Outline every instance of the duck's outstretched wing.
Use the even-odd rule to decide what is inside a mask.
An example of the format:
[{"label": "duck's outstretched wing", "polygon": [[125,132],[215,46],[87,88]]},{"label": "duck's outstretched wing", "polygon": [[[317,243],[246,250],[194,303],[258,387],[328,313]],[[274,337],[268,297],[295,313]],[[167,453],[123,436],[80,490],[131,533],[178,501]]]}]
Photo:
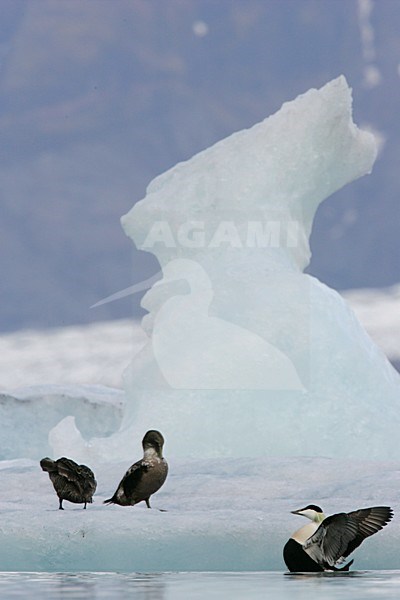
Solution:
[{"label": "duck's outstretched wing", "polygon": [[343,562],[362,542],[366,538],[381,530],[392,519],[393,513],[389,507],[373,507],[346,513],[339,513],[326,518],[321,524],[317,530],[304,544],[303,549],[313,560],[325,568],[334,568],[336,564]]},{"label": "duck's outstretched wing", "polygon": [[381,530],[393,517],[393,510],[389,507],[382,506],[362,509],[348,513],[349,517],[358,523],[358,533],[354,541],[350,543],[347,550],[342,556],[345,558],[350,555],[362,542],[366,538]]}]

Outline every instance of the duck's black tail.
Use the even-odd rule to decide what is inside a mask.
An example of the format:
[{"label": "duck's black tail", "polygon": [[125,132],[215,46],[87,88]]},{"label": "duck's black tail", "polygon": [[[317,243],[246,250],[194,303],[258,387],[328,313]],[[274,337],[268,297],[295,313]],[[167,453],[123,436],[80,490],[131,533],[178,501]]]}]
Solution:
[{"label": "duck's black tail", "polygon": [[108,505],[116,503],[115,500],[115,495],[111,498],[103,501],[103,504],[108,504]]},{"label": "duck's black tail", "polygon": [[340,568],[335,567],[334,570],[337,571],[349,571],[351,565],[353,564],[354,560],[353,558],[352,560],[347,563],[347,564]]}]

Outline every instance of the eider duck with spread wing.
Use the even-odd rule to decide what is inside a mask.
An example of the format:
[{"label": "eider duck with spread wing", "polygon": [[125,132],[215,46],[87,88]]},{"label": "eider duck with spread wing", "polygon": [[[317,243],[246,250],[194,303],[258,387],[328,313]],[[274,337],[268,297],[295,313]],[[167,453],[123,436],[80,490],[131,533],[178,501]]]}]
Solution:
[{"label": "eider duck with spread wing", "polygon": [[166,479],[168,471],[168,465],[162,454],[164,442],[164,439],[160,432],[155,430],[150,430],[145,435],[142,441],[144,455],[142,459],[132,465],[125,474],[118,486],[116,491],[112,497],[103,502],[107,504],[117,504],[123,506],[132,506],[140,502],[145,501],[148,508],[150,508],[150,496],[159,490],[164,483]]},{"label": "eider duck with spread wing", "polygon": [[59,509],[64,510],[62,505],[63,499],[73,503],[83,503],[85,510],[87,503],[92,503],[92,498],[96,490],[97,484],[94,474],[90,468],[85,465],[79,465],[72,460],[65,457],[62,457],[55,461],[47,457],[40,460],[40,465],[43,471],[47,471],[59,499]]},{"label": "eider duck with spread wing", "polygon": [[364,539],[378,532],[392,519],[393,513],[390,507],[382,506],[361,509],[347,513],[338,513],[326,518],[321,508],[315,505],[309,505],[291,513],[307,517],[311,522],[295,532],[286,544],[283,551],[284,560],[289,571],[298,572],[347,571],[353,562],[352,560],[342,567],[338,566],[344,563],[349,555],[362,543]]}]

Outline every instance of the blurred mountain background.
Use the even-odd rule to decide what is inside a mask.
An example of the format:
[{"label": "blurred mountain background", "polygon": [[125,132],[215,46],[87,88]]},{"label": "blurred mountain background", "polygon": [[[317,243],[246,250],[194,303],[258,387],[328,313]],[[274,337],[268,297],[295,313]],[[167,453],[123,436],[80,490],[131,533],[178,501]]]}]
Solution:
[{"label": "blurred mountain background", "polygon": [[400,281],[400,179],[399,175],[400,137],[400,2],[389,0],[26,0],[0,0],[0,192],[1,196],[0,243],[0,331],[54,327],[141,315],[139,295],[91,309],[94,302],[155,273],[159,268],[152,255],[136,251],[121,229],[119,218],[144,196],[147,183],[160,173],[237,130],[253,125],[278,109],[282,103],[343,73],[353,88],[355,123],[375,131],[381,148],[373,173],[332,196],[318,211],[312,237],[313,256],[309,272],[336,289],[389,286]]}]

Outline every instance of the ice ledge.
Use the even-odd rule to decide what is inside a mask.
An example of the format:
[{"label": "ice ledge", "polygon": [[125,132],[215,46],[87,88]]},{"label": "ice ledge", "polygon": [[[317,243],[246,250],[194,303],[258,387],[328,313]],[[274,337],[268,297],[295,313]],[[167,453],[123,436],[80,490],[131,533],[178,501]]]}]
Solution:
[{"label": "ice ledge", "polygon": [[67,417],[73,417],[77,428],[83,438],[87,440],[97,436],[109,436],[118,430],[122,422],[125,400],[124,391],[97,385],[42,385],[22,388],[7,392],[0,392],[0,434],[1,440],[0,459],[25,457],[39,459],[51,451],[48,441],[49,431]]},{"label": "ice ledge", "polygon": [[354,553],[354,570],[371,569],[398,569],[400,560],[397,551],[400,528],[396,515],[398,509],[399,463],[379,463],[318,458],[271,459],[265,458],[183,461],[170,461],[170,474],[164,486],[152,499],[153,507],[167,509],[165,513],[139,505],[135,507],[103,506],[102,501],[110,495],[129,462],[107,465],[90,464],[98,479],[98,491],[86,511],[65,501],[65,511],[59,511],[57,498],[46,473],[42,472],[37,462],[23,460],[0,462],[0,473],[4,491],[0,504],[2,518],[0,524],[0,563],[2,571],[123,571],[127,572],[188,571],[241,571],[286,570],[282,558],[282,548],[289,536],[305,522],[289,512],[308,503],[318,503],[329,514],[370,506],[388,504],[395,510],[395,519],[379,533],[368,539]]}]

